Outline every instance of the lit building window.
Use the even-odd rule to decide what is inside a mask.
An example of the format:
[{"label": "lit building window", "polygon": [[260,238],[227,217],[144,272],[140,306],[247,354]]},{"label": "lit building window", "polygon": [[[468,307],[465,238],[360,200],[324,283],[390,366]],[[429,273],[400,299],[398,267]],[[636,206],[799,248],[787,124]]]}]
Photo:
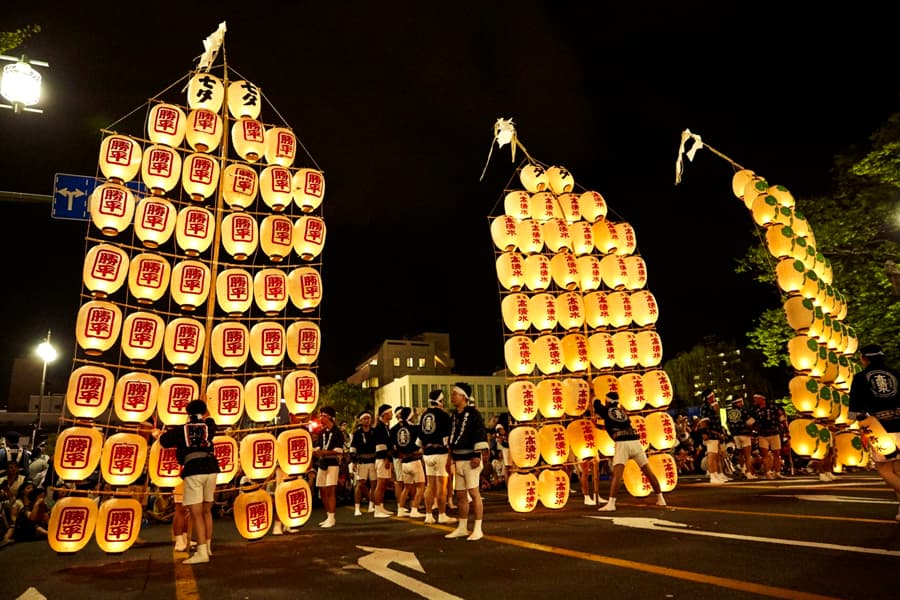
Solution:
[{"label": "lit building window", "polygon": [[419,368],[424,368],[426,365],[426,360],[424,357],[420,357],[418,363]]},{"label": "lit building window", "polygon": [[395,356],[393,359],[393,366],[398,367],[400,366],[400,357]]},{"label": "lit building window", "polygon": [[415,367],[414,366],[414,361],[413,357],[408,357],[406,362],[406,366],[409,368]]}]

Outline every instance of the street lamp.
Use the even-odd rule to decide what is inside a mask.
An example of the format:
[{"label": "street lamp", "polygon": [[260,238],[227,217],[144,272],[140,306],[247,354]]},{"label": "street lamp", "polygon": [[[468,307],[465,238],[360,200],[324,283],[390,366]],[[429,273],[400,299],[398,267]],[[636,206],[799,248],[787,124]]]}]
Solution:
[{"label": "street lamp", "polygon": [[0,73],[0,95],[12,104],[0,104],[0,107],[13,109],[16,113],[27,112],[43,113],[42,109],[30,108],[39,102],[41,93],[41,74],[31,66],[50,67],[47,62],[36,60],[26,60],[25,55],[18,59],[10,56],[0,55],[0,60],[9,61],[13,63],[4,67]]},{"label": "street lamp", "polygon": [[37,347],[36,352],[43,361],[43,365],[40,392],[40,396],[37,414],[37,418],[33,437],[32,438],[32,451],[36,447],[38,435],[41,429],[42,408],[44,399],[45,391],[47,364],[53,361],[57,356],[57,350],[50,344],[51,332],[49,329],[46,339]]}]

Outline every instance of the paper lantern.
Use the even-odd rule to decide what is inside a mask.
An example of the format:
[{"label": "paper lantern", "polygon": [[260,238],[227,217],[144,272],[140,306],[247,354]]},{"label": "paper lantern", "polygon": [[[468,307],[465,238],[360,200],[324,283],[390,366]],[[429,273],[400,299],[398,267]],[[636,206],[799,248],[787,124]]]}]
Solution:
[{"label": "paper lantern", "polygon": [[176,447],[166,448],[162,448],[157,440],[151,445],[150,452],[150,457],[148,461],[148,472],[152,483],[158,487],[163,488],[165,487],[174,488],[183,482],[180,476],[181,470],[181,465],[177,462]]},{"label": "paper lantern", "polygon": [[538,479],[538,490],[540,501],[546,508],[553,509],[560,509],[564,507],[569,497],[570,480],[568,474],[562,469],[546,469],[540,472]]},{"label": "paper lantern", "polygon": [[134,226],[135,234],[146,248],[156,248],[166,243],[175,231],[177,215],[174,205],[169,201],[163,198],[153,197],[146,197],[139,202],[136,209]]},{"label": "paper lantern", "polygon": [[624,263],[626,271],[626,279],[624,284],[627,289],[632,290],[639,290],[645,287],[647,282],[647,271],[645,262],[640,256],[628,256],[624,258]]},{"label": "paper lantern", "polygon": [[571,240],[571,247],[576,256],[589,255],[594,249],[592,225],[584,221],[568,224],[569,235]]},{"label": "paper lantern", "polygon": [[253,293],[252,279],[249,272],[241,269],[234,268],[221,271],[216,279],[216,300],[220,308],[231,317],[236,317],[247,311],[252,303]]},{"label": "paper lantern", "polygon": [[519,254],[515,252],[504,252],[496,259],[496,267],[499,284],[507,290],[518,291],[523,286],[525,274],[523,257]]},{"label": "paper lantern", "polygon": [[669,406],[674,396],[674,391],[670,380],[666,372],[661,369],[655,369],[646,372],[642,377],[642,381],[644,396],[649,406],[656,408],[665,408]]},{"label": "paper lantern", "polygon": [[171,267],[168,261],[161,256],[149,253],[140,253],[131,260],[128,275],[128,283],[129,291],[139,304],[150,304],[160,299],[168,291],[171,272]]},{"label": "paper lantern", "polygon": [[65,496],[56,501],[50,514],[50,520],[48,526],[48,543],[53,551],[62,554],[74,553],[80,551],[88,544],[95,529],[98,511],[98,506],[94,499],[82,496]]},{"label": "paper lantern", "polygon": [[602,282],[599,259],[591,255],[581,256],[576,259],[576,267],[578,278],[578,287],[583,291],[597,290],[600,286]]},{"label": "paper lantern", "polygon": [[635,334],[629,331],[623,331],[613,334],[612,339],[615,350],[617,366],[625,368],[636,366],[639,362],[639,350]]},{"label": "paper lantern", "polygon": [[202,202],[207,198],[214,194],[219,182],[220,171],[218,161],[206,153],[193,153],[186,157],[183,163],[181,181],[183,189],[188,193],[193,201]]},{"label": "paper lantern", "polygon": [[492,240],[497,248],[502,251],[511,251],[515,250],[517,245],[518,223],[516,219],[507,215],[503,215],[494,219],[490,225],[490,229]]},{"label": "paper lantern", "polygon": [[234,501],[233,510],[235,525],[242,537],[249,540],[259,539],[266,536],[274,521],[272,496],[264,489],[259,489],[255,491],[239,494]]},{"label": "paper lantern", "polygon": [[516,421],[530,421],[536,417],[538,408],[536,387],[534,383],[522,380],[511,383],[506,390],[507,408],[512,418]]},{"label": "paper lantern", "polygon": [[594,221],[592,228],[594,243],[597,252],[605,255],[615,253],[620,243],[618,239],[618,233],[616,229],[615,224],[605,219]]},{"label": "paper lantern", "polygon": [[277,165],[283,167],[291,167],[296,157],[297,141],[293,132],[286,128],[280,127],[274,127],[265,131],[265,160],[271,165]]},{"label": "paper lantern", "polygon": [[160,420],[166,425],[171,426],[182,425],[186,423],[188,419],[186,407],[189,402],[200,397],[198,384],[188,377],[174,376],[161,381],[158,395],[157,412]]},{"label": "paper lantern", "polygon": [[176,105],[161,103],[157,103],[151,109],[148,116],[147,129],[148,137],[153,144],[164,144],[171,147],[179,147],[183,141],[186,129],[186,117],[182,110]]},{"label": "paper lantern", "polygon": [[161,317],[152,313],[139,311],[131,314],[126,317],[123,324],[121,342],[122,353],[134,364],[143,365],[157,356],[163,344],[165,324]]},{"label": "paper lantern", "polygon": [[225,167],[222,188],[222,195],[225,201],[232,210],[242,211],[252,205],[256,198],[258,187],[258,178],[255,170],[248,166],[239,163],[235,163]]},{"label": "paper lantern", "polygon": [[518,426],[511,429],[508,439],[510,454],[510,458],[517,467],[525,469],[533,467],[537,464],[541,456],[540,443],[541,443],[538,431],[535,427],[527,426]]},{"label": "paper lantern", "polygon": [[885,429],[879,420],[874,416],[871,415],[859,422],[860,428],[866,428],[869,430],[868,437],[874,448],[882,457],[886,457],[896,451],[897,448],[893,438]]},{"label": "paper lantern", "polygon": [[818,429],[819,444],[810,456],[811,459],[816,460],[822,460],[827,456],[833,444],[832,434],[827,427],[822,427]]},{"label": "paper lantern", "polygon": [[574,186],[574,178],[569,170],[564,167],[556,166],[551,166],[546,172],[548,184],[551,190],[555,194],[560,194],[570,192]]},{"label": "paper lantern", "polygon": [[630,294],[629,298],[631,307],[632,320],[638,327],[646,327],[655,324],[659,315],[659,307],[653,294],[646,290],[640,290]]},{"label": "paper lantern", "polygon": [[294,224],[287,216],[277,215],[271,215],[263,219],[260,228],[260,244],[264,252],[272,262],[281,262],[284,257],[288,256],[294,245]]},{"label": "paper lantern", "polygon": [[76,339],[80,347],[90,356],[98,356],[111,348],[113,344],[117,341],[122,324],[122,314],[120,309],[115,305],[109,302],[96,300],[88,302],[82,305],[78,312],[76,323]]},{"label": "paper lantern", "polygon": [[176,222],[176,241],[179,247],[189,256],[197,256],[208,249],[214,239],[215,229],[215,222],[213,214],[207,209],[194,206],[187,206],[179,212]]},{"label": "paper lantern", "polygon": [[610,307],[607,293],[603,291],[597,291],[584,295],[583,300],[585,308],[585,319],[587,326],[593,329],[610,326]]},{"label": "paper lantern", "polygon": [[179,182],[182,170],[182,160],[177,151],[167,146],[159,144],[154,144],[144,150],[141,165],[142,180],[153,196],[161,196],[175,187]]},{"label": "paper lantern", "polygon": [[563,407],[566,415],[575,417],[583,415],[591,406],[591,387],[586,380],[578,378],[568,378],[563,381]]},{"label": "paper lantern", "polygon": [[131,191],[122,185],[114,183],[105,183],[96,187],[91,194],[89,201],[89,210],[92,222],[104,235],[114,236],[122,232],[131,224],[135,209],[135,200]]},{"label": "paper lantern", "polygon": [[754,221],[758,226],[765,227],[773,224],[777,220],[779,206],[775,197],[766,193],[756,195],[751,202],[750,209]]},{"label": "paper lantern", "polygon": [[506,327],[509,331],[518,332],[526,331],[531,324],[528,310],[529,304],[529,300],[528,296],[522,293],[512,293],[502,298],[501,305],[501,312],[504,323]]},{"label": "paper lantern", "polygon": [[542,191],[548,188],[548,179],[544,167],[533,164],[529,164],[521,168],[519,175],[519,179],[525,189],[529,192],[533,193]]},{"label": "paper lantern", "polygon": [[243,473],[252,480],[265,480],[273,474],[276,466],[276,440],[273,434],[266,432],[248,434],[240,441],[239,456]]},{"label": "paper lantern", "polygon": [[259,242],[257,234],[257,221],[252,215],[243,212],[227,214],[222,221],[222,227],[221,238],[223,247],[236,261],[243,261],[255,252]]},{"label": "paper lantern", "polygon": [[312,515],[314,495],[307,481],[303,478],[298,478],[293,480],[279,483],[275,490],[275,505],[279,520],[287,527],[299,527],[304,525]]},{"label": "paper lantern", "polygon": [[600,259],[600,265],[601,277],[606,286],[612,289],[623,289],[629,281],[629,274],[628,263],[620,256],[611,254]]},{"label": "paper lantern", "polygon": [[283,472],[290,476],[306,473],[312,465],[313,455],[313,442],[310,432],[303,428],[292,428],[281,431],[277,438],[276,448],[278,465]]},{"label": "paper lantern", "polygon": [[619,403],[626,411],[635,411],[642,410],[646,403],[646,398],[644,392],[642,375],[639,373],[626,373],[618,378],[618,383]]},{"label": "paper lantern", "polygon": [[794,244],[794,233],[790,226],[776,226],[768,228],[765,235],[766,243],[768,250],[773,257],[780,259],[791,257]]},{"label": "paper lantern", "polygon": [[607,206],[603,197],[599,192],[593,191],[586,191],[579,196],[579,206],[581,214],[586,221],[593,223],[600,219],[605,219],[607,212]]},{"label": "paper lantern", "polygon": [[549,287],[551,280],[551,263],[549,258],[541,254],[533,254],[524,259],[524,283],[527,288],[532,291],[541,291],[545,290]]},{"label": "paper lantern", "polygon": [[128,256],[123,250],[109,244],[98,244],[90,249],[85,257],[82,274],[82,279],[85,286],[94,298],[103,299],[117,291],[124,283],[128,274],[129,261]]},{"label": "paper lantern", "polygon": [[654,367],[660,364],[663,355],[661,339],[657,332],[650,330],[644,330],[635,334],[638,352],[638,363],[644,367]]},{"label": "paper lantern", "polygon": [[214,360],[224,371],[232,371],[236,370],[244,365],[250,352],[251,340],[250,330],[241,322],[225,321],[220,323],[213,328],[210,341],[210,350]]},{"label": "paper lantern", "polygon": [[542,251],[544,244],[542,228],[540,223],[531,219],[526,219],[516,223],[516,246],[520,252],[528,255],[538,253]]},{"label": "paper lantern", "polygon": [[250,354],[255,362],[264,369],[270,369],[279,365],[284,359],[286,348],[285,330],[281,324],[273,321],[264,321],[255,324],[250,331]]},{"label": "paper lantern", "polygon": [[565,251],[571,252],[573,250],[572,245],[572,239],[569,233],[569,227],[565,220],[561,218],[552,218],[541,224],[542,236],[545,244],[549,252],[558,253]]},{"label": "paper lantern", "polygon": [[776,266],[776,280],[779,287],[783,292],[790,293],[799,292],[804,283],[804,279],[805,267],[801,261],[788,258],[780,260]]},{"label": "paper lantern", "polygon": [[293,243],[295,252],[300,256],[302,260],[308,261],[318,256],[322,251],[324,246],[326,235],[326,228],[324,220],[320,218],[312,216],[304,216],[299,218],[294,226],[293,237]]},{"label": "paper lantern", "polygon": [[868,464],[869,456],[859,432],[854,430],[840,432],[835,436],[836,462],[844,466],[864,466]]},{"label": "paper lantern", "polygon": [[276,213],[282,212],[292,201],[293,191],[293,175],[290,170],[282,166],[272,165],[263,169],[259,175],[259,191],[262,198],[266,205],[270,207]]},{"label": "paper lantern", "polygon": [[219,78],[204,71],[197,71],[190,79],[187,86],[187,98],[188,106],[193,109],[197,109],[201,108],[206,109],[214,113],[218,113],[222,106],[225,95],[225,86]]},{"label": "paper lantern", "polygon": [[308,370],[293,370],[284,379],[284,400],[290,414],[312,414],[318,402],[320,387],[316,374]]},{"label": "paper lantern", "polygon": [[188,318],[176,318],[166,326],[163,346],[166,358],[172,364],[176,370],[184,370],[194,364],[202,355],[205,339],[205,329],[202,323],[194,319]]},{"label": "paper lantern", "polygon": [[664,411],[656,411],[647,415],[645,419],[649,444],[658,450],[667,450],[675,447],[677,440],[674,421],[670,415]]},{"label": "paper lantern", "polygon": [[325,180],[324,173],[318,170],[307,168],[301,168],[293,175],[293,198],[295,203],[305,214],[313,211],[320,206],[324,198],[325,188]]},{"label": "paper lantern", "polygon": [[616,238],[618,242],[615,249],[615,253],[621,256],[627,256],[633,254],[636,249],[636,237],[634,229],[629,223],[625,222],[615,223]]},{"label": "paper lantern", "polygon": [[197,108],[188,115],[187,126],[185,134],[186,141],[191,148],[201,153],[212,152],[219,146],[222,138],[223,128],[221,117],[216,112],[203,108]]},{"label": "paper lantern", "polygon": [[[548,191],[533,194],[530,199],[529,208],[529,216],[534,220],[542,224],[556,218],[562,218],[563,215],[554,195]],[[541,229],[546,235],[546,230]]]},{"label": "paper lantern", "polygon": [[99,157],[99,167],[103,176],[115,183],[121,184],[132,180],[141,168],[142,160],[142,151],[140,145],[129,137],[118,135],[111,135],[104,138],[101,143]]},{"label": "paper lantern", "polygon": [[504,349],[505,363],[507,368],[513,376],[529,375],[534,370],[535,362],[535,355],[533,345],[530,339],[523,335],[518,335],[509,338],[504,345]]},{"label": "paper lantern", "polygon": [[800,456],[810,456],[815,451],[819,441],[818,432],[818,427],[812,419],[796,418],[789,423],[789,430],[791,438],[791,450]]},{"label": "paper lantern", "polygon": [[553,280],[559,288],[567,290],[574,290],[578,287],[579,276],[576,259],[573,254],[566,252],[562,252],[555,255],[550,261],[550,267],[551,275]]},{"label": "paper lantern", "polygon": [[798,333],[807,333],[815,319],[815,309],[812,300],[799,296],[792,296],[785,301],[783,306],[789,326]]},{"label": "paper lantern", "polygon": [[634,497],[638,498],[648,496],[653,490],[649,480],[644,474],[641,469],[633,459],[629,459],[625,465],[623,473],[623,479],[627,491]]},{"label": "paper lantern", "polygon": [[[589,230],[591,224],[583,222],[580,207],[579,194],[570,192],[557,194],[557,200],[561,208],[564,217],[567,223],[572,224],[578,222],[582,222],[588,225]],[[593,246],[591,241],[591,248]]]},{"label": "paper lantern", "polygon": [[100,465],[103,479],[108,483],[115,486],[130,485],[136,481],[143,473],[148,453],[147,440],[140,435],[133,433],[117,433],[108,437],[102,448]]},{"label": "paper lantern", "polygon": [[606,295],[606,301],[608,308],[607,322],[609,326],[616,328],[626,327],[632,323],[634,316],[630,293],[623,291],[619,291],[610,293]]},{"label": "paper lantern", "polygon": [[143,423],[151,417],[156,409],[159,389],[159,381],[150,373],[130,372],[120,377],[116,383],[113,394],[114,411],[118,419],[127,423]]},{"label": "paper lantern", "polygon": [[534,327],[538,332],[548,332],[554,329],[558,323],[556,302],[554,297],[548,293],[541,293],[533,296],[527,300],[527,319]]},{"label": "paper lantern", "polygon": [[[214,453],[218,463],[220,471],[217,475],[216,480],[217,485],[222,485],[231,483],[238,474],[240,466],[239,457],[239,449],[237,441],[229,435],[216,435],[213,440]],[[217,425],[221,424],[217,420]]]},{"label": "paper lantern", "polygon": [[54,468],[60,479],[71,481],[81,481],[89,478],[99,464],[101,458],[103,442],[103,434],[95,428],[78,426],[73,426],[61,431],[56,441],[54,452]]},{"label": "paper lantern", "polygon": [[507,487],[507,493],[510,506],[516,512],[524,513],[527,512],[532,512],[537,505],[538,499],[538,481],[536,476],[531,473],[513,473],[508,476]]},{"label": "paper lantern", "polygon": [[255,119],[259,116],[261,108],[261,93],[258,87],[249,81],[238,80],[228,84],[226,95],[226,99],[228,110],[232,117],[236,119],[242,119],[246,118]]},{"label": "paper lantern", "polygon": [[105,412],[112,397],[115,379],[112,373],[108,369],[94,365],[86,365],[73,370],[69,377],[66,393],[66,407],[68,412],[77,418],[95,419]]},{"label": "paper lantern", "polygon": [[288,280],[284,272],[278,269],[270,268],[258,271],[254,277],[254,299],[258,308],[264,312],[266,316],[273,316],[279,313],[286,307],[288,300]]},{"label": "paper lantern", "polygon": [[743,169],[736,171],[732,178],[732,189],[735,196],[739,199],[743,197],[745,187],[755,176],[755,172],[748,169]]},{"label": "paper lantern", "polygon": [[611,335],[602,332],[592,334],[588,338],[588,356],[592,366],[598,369],[605,369],[612,368],[615,364],[615,348]]},{"label": "paper lantern", "polygon": [[743,189],[743,192],[741,197],[747,209],[752,209],[752,205],[757,196],[767,194],[769,185],[764,178],[754,175],[747,182]]},{"label": "paper lantern", "polygon": [[573,455],[579,460],[583,460],[597,457],[595,426],[591,420],[585,419],[577,419],[568,424],[566,431],[566,436],[571,448]]},{"label": "paper lantern", "polygon": [[678,480],[678,472],[677,465],[673,456],[668,453],[651,454],[648,458],[648,463],[652,472],[656,476],[662,492],[670,492],[676,488]]},{"label": "paper lantern", "polygon": [[545,424],[540,427],[538,434],[541,456],[546,463],[551,466],[564,464],[568,457],[570,449],[566,436],[565,428],[562,424]]},{"label": "paper lantern", "polygon": [[243,415],[244,407],[244,386],[239,380],[232,378],[221,378],[211,381],[207,386],[205,396],[209,413],[218,426],[226,427],[238,423]]},{"label": "paper lantern", "polygon": [[816,273],[810,270],[805,272],[804,275],[803,283],[799,291],[800,295],[811,299],[815,302],[821,291],[824,294],[824,282],[821,281]]},{"label": "paper lantern", "polygon": [[544,379],[537,384],[535,389],[538,409],[544,418],[551,419],[562,417],[564,414],[564,400],[563,385],[561,380],[553,379]]},{"label": "paper lantern", "polygon": [[804,335],[798,335],[788,341],[788,350],[790,362],[794,369],[801,372],[810,373],[815,367],[818,361],[818,353],[819,347],[815,339]]},{"label": "paper lantern", "polygon": [[258,376],[246,381],[244,393],[245,411],[249,419],[259,423],[273,420],[277,416],[282,396],[281,384],[279,380],[273,376]]},{"label": "paper lantern", "polygon": [[571,372],[576,373],[581,372],[586,370],[590,364],[587,338],[583,335],[579,333],[572,333],[563,337],[561,341],[561,346],[565,368]]},{"label": "paper lantern", "polygon": [[254,118],[240,118],[233,123],[231,131],[232,142],[235,152],[243,159],[252,163],[257,161],[265,153],[265,134],[264,125],[258,120]]},{"label": "paper lantern", "polygon": [[301,312],[309,312],[315,309],[321,301],[322,297],[322,281],[318,272],[314,269],[310,267],[301,267],[291,271],[287,278],[288,294],[291,301]]},{"label": "paper lantern", "polygon": [[838,368],[837,355],[832,351],[828,351],[827,356],[827,363],[823,372],[820,378],[820,381],[825,384],[829,384],[833,383],[838,373]]},{"label": "paper lantern", "polygon": [[545,375],[551,375],[561,372],[564,366],[564,357],[560,339],[554,335],[542,335],[533,341],[533,353],[536,367]]},{"label": "paper lantern", "polygon": [[190,312],[206,303],[211,287],[210,267],[199,261],[193,260],[185,260],[176,264],[172,271],[171,284],[171,298],[184,311]]},{"label": "paper lantern", "polygon": [[504,210],[505,214],[519,220],[529,219],[530,198],[530,194],[521,190],[515,190],[507,193],[504,197]]},{"label": "paper lantern", "polygon": [[295,321],[288,326],[286,334],[287,342],[287,353],[290,360],[297,366],[304,366],[313,365],[318,358],[321,346],[321,331],[318,325],[311,321]]}]

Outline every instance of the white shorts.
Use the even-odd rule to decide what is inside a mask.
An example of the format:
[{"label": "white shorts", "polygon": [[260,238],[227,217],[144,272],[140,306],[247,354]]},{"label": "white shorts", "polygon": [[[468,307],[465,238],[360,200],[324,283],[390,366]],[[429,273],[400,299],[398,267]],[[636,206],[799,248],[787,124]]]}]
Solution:
[{"label": "white shorts", "polygon": [[455,475],[454,490],[461,491],[480,488],[480,477],[483,467],[481,461],[478,467],[471,467],[471,459],[468,460],[454,461]]},{"label": "white shorts", "polygon": [[356,473],[357,481],[366,481],[366,482],[375,480],[377,476],[375,463],[361,463],[356,465],[357,471]]},{"label": "white shorts", "polygon": [[182,505],[189,506],[203,502],[213,503],[216,486],[217,474],[212,474],[205,474],[191,475],[184,479],[184,491]]},{"label": "white shorts", "polygon": [[448,476],[447,466],[449,457],[449,454],[433,454],[424,456],[425,470],[425,474],[430,477],[444,477]]},{"label": "white shorts", "polygon": [[719,453],[719,440],[708,439],[704,441],[704,444],[708,453]]},{"label": "white shorts", "polygon": [[402,460],[396,457],[393,461],[393,477],[395,481],[402,482]]},{"label": "white shorts", "polygon": [[320,468],[317,470],[316,481],[316,487],[321,487],[336,486],[338,482],[339,470],[339,466],[329,466],[325,468]]},{"label": "white shorts", "polygon": [[749,435],[735,435],[734,440],[736,449],[741,449],[745,448],[752,447],[752,437]]},{"label": "white shorts", "polygon": [[376,459],[376,475],[377,479],[393,479],[393,471],[392,462],[388,459]]},{"label": "white shorts", "polygon": [[184,481],[175,486],[173,490],[173,502],[177,504],[184,504]]},{"label": "white shorts", "polygon": [[780,436],[777,434],[767,436],[759,436],[759,445],[760,449],[768,449],[776,451],[781,449],[781,445]]},{"label": "white shorts", "polygon": [[406,484],[417,484],[425,482],[425,475],[421,459],[410,462],[402,463],[402,482]]},{"label": "white shorts", "polygon": [[648,459],[639,440],[628,440],[626,441],[619,441],[615,442],[615,450],[612,462],[613,466],[626,464],[629,459],[633,459],[640,468],[648,463]]}]

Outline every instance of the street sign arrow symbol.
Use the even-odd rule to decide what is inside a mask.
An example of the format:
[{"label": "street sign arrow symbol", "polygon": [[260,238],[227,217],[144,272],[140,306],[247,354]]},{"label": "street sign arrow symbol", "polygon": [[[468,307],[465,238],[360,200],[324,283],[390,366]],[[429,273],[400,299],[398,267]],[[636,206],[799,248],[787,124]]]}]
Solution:
[{"label": "street sign arrow symbol", "polygon": [[[794,495],[793,497],[799,500],[808,501],[834,502],[847,503],[861,503],[884,504],[896,504],[895,500],[869,498],[854,496],[830,495]],[[776,497],[783,498],[786,496],[778,495],[769,495]]]},{"label": "street sign arrow symbol", "polygon": [[395,563],[420,573],[426,573],[414,553],[395,549],[363,546],[356,547],[370,553],[359,558],[357,562],[359,566],[423,597],[438,600],[464,600],[459,597],[448,593],[391,569],[388,565]]}]

